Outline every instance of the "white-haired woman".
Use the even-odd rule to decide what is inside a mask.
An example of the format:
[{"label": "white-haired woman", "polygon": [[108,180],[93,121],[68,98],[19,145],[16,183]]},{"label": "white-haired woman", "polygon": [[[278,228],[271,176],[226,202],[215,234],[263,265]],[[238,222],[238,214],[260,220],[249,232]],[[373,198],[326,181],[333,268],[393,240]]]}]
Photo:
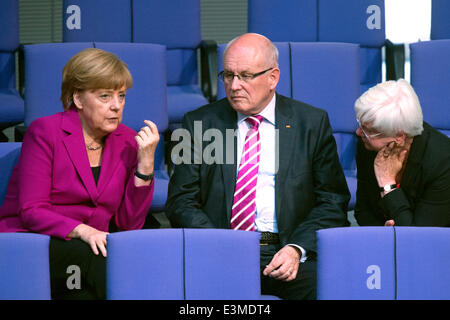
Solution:
[{"label": "white-haired woman", "polygon": [[450,227],[450,139],[423,121],[422,111],[416,92],[406,80],[401,80],[381,83],[365,92],[355,103],[355,111],[359,126],[355,134],[359,136],[356,155],[357,169],[357,197],[355,209],[355,217],[359,225],[412,226],[433,226]]}]

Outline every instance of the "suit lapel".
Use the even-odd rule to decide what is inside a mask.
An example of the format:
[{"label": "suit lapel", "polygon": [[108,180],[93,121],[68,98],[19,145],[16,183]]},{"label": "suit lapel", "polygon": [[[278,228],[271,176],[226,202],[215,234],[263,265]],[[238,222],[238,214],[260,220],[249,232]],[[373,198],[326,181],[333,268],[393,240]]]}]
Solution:
[{"label": "suit lapel", "polygon": [[409,191],[408,192],[411,196],[411,197],[415,198],[418,190],[417,189],[420,184],[419,181],[421,177],[422,172],[421,165],[425,150],[426,145],[429,138],[429,131],[426,124],[424,122],[424,130],[422,134],[415,137],[411,146],[410,152],[402,179],[401,184],[402,188]]},{"label": "suit lapel", "polygon": [[81,122],[77,112],[73,110],[70,110],[63,113],[63,117],[61,127],[67,134],[63,139],[63,142],[69,156],[76,170],[92,201],[96,199],[98,194],[91,168],[90,167],[81,126]]},{"label": "suit lapel", "polygon": [[276,158],[275,193],[275,210],[278,222],[280,220],[280,212],[284,180],[285,182],[293,150],[292,143],[294,139],[297,124],[293,119],[290,107],[279,94],[277,95],[276,100],[275,114],[276,132],[278,132],[278,137],[276,137],[276,151],[275,149]]},{"label": "suit lapel", "polygon": [[[222,132],[224,139],[224,153],[223,164],[221,165],[223,179],[226,204],[227,221],[231,221],[231,211],[234,195],[236,180],[236,176],[237,166],[236,162],[237,158],[237,137],[234,133],[232,145],[227,139],[231,138],[226,135],[227,129],[236,132],[237,128],[237,115],[236,113],[225,99],[223,111],[219,116],[221,121],[219,122],[218,129]],[[227,163],[227,158],[232,159],[231,163]],[[227,149],[227,145],[231,147]]]}]

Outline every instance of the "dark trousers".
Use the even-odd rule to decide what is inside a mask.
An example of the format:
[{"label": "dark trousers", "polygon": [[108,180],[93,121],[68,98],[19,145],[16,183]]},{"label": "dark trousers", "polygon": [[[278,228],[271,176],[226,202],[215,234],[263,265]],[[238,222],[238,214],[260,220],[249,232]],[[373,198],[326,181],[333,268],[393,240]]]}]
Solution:
[{"label": "dark trousers", "polygon": [[50,241],[49,248],[50,274],[52,299],[70,299],[83,300],[106,299],[106,259],[100,254],[96,256],[89,245],[80,239],[72,239],[68,241],[52,237]]},{"label": "dark trousers", "polygon": [[281,244],[271,244],[267,245],[261,245],[260,250],[261,256],[260,260],[261,278],[261,289],[263,295],[274,295],[287,300],[315,300],[317,295],[316,292],[316,276],[317,262],[313,259],[308,259],[304,262],[300,264],[296,279],[287,282],[264,276],[262,273],[265,268],[265,266],[269,264],[276,252],[278,252],[281,248]]}]

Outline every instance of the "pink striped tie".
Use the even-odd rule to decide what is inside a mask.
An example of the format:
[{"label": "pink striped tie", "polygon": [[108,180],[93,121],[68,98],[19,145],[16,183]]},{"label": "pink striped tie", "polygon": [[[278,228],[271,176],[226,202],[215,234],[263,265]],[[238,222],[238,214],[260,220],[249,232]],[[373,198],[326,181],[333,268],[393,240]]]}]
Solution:
[{"label": "pink striped tie", "polygon": [[230,228],[236,230],[255,231],[255,216],[256,206],[255,202],[257,179],[261,147],[258,128],[263,119],[263,117],[259,115],[247,117],[245,121],[250,124],[250,128],[246,135],[244,149],[240,164],[235,190],[232,211]]}]

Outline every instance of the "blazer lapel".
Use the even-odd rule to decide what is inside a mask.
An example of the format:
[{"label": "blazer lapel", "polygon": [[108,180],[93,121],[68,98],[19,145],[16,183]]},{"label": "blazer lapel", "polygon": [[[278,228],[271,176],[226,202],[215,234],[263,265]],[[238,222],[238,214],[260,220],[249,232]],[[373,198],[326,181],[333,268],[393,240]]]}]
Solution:
[{"label": "blazer lapel", "polygon": [[278,137],[276,137],[276,151],[275,149],[276,158],[275,193],[275,210],[278,222],[280,219],[280,212],[283,189],[283,184],[286,179],[293,148],[292,147],[292,143],[294,139],[297,123],[293,122],[293,118],[291,114],[290,106],[286,103],[280,95],[277,95],[276,101],[275,114],[276,132],[278,133]]},{"label": "blazer lapel", "polygon": [[[237,136],[233,133],[233,142],[226,142],[230,137],[227,136],[226,131],[231,129],[235,133],[237,129],[237,115],[236,113],[229,104],[227,100],[225,100],[223,111],[219,116],[221,119],[219,129],[222,133],[224,138],[224,151],[223,164],[221,165],[224,185],[227,221],[231,221],[231,211],[234,195],[236,180],[236,176],[237,166],[236,162],[237,158]],[[227,159],[232,159],[231,163],[227,163]],[[231,146],[230,150],[228,150],[227,146]],[[232,152],[232,154],[228,153]]]},{"label": "blazer lapel", "polygon": [[106,138],[105,143],[104,151],[102,157],[100,174],[97,186],[99,196],[104,192],[108,184],[114,176],[114,173],[119,163],[117,159],[122,149],[121,145],[124,142],[120,139],[121,133],[120,126]]},{"label": "blazer lapel", "polygon": [[424,123],[424,130],[422,134],[415,137],[411,146],[410,152],[402,179],[401,184],[403,189],[407,190],[411,197],[415,198],[418,190],[417,189],[420,184],[419,181],[422,172],[421,165],[425,150],[426,145],[429,138],[429,132],[426,123]]},{"label": "blazer lapel", "polygon": [[63,117],[61,127],[67,134],[63,139],[63,142],[70,158],[76,170],[92,201],[94,201],[97,197],[97,190],[90,166],[84,141],[80,119],[77,112],[73,110],[70,110],[63,113]]}]

